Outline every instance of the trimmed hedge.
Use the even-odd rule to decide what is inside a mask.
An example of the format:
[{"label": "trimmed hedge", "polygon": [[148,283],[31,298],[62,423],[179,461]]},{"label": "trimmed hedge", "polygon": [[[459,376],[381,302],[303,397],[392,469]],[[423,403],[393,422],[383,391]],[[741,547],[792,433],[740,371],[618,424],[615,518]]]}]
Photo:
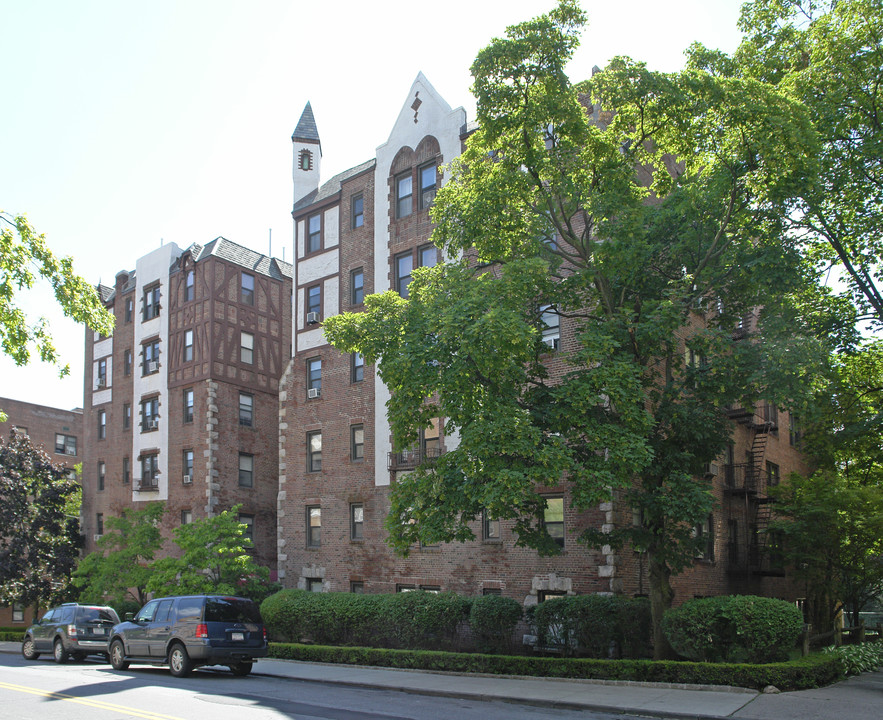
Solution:
[{"label": "trimmed hedge", "polygon": [[24,636],[25,628],[16,631],[12,630],[0,630],[0,641],[4,641],[21,642]]},{"label": "trimmed hedge", "polygon": [[477,649],[482,652],[503,653],[511,652],[513,648],[515,630],[523,615],[522,606],[512,598],[496,595],[479,596],[472,600],[469,616],[469,624]]},{"label": "trimmed hedge", "polygon": [[839,658],[830,655],[814,654],[796,661],[761,665],[634,660],[615,660],[522,656],[511,656],[433,651],[414,651],[359,647],[339,647],[274,643],[270,644],[270,657],[290,660],[438,671],[543,677],[653,682],[677,684],[728,685],[760,690],[771,684],[782,690],[797,690],[823,686],[840,679],[843,674]]}]

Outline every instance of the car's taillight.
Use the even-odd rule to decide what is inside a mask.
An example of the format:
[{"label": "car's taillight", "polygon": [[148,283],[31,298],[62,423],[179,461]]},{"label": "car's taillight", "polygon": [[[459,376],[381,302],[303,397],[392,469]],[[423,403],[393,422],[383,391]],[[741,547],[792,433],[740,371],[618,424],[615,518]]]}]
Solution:
[{"label": "car's taillight", "polygon": [[208,638],[208,633],[207,624],[203,623],[198,623],[196,630],[196,638]]},{"label": "car's taillight", "polygon": [[77,636],[77,627],[74,625],[68,625],[67,628],[67,634],[69,638],[76,638]]},{"label": "car's taillight", "polygon": [[268,633],[266,627],[264,627],[263,630],[263,636],[264,642],[267,642],[268,640]]}]

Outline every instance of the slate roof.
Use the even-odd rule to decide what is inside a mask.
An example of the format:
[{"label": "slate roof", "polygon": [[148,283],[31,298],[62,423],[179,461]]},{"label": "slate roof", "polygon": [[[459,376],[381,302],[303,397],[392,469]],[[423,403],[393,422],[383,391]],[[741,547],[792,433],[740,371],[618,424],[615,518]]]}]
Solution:
[{"label": "slate roof", "polygon": [[366,162],[344,171],[333,177],[317,189],[309,193],[296,203],[293,209],[295,213],[304,208],[326,199],[330,198],[339,193],[343,182],[365,171],[374,167],[376,163],[376,159],[372,158]]},{"label": "slate roof", "polygon": [[317,142],[321,145],[317,127],[310,102],[307,103],[295,129],[292,136],[292,141],[298,140],[303,141],[313,141]]},{"label": "slate roof", "polygon": [[196,263],[210,256],[217,257],[238,265],[246,269],[277,280],[293,277],[293,266],[289,263],[262,254],[244,247],[223,237],[219,237],[204,246],[195,243],[189,248]]}]

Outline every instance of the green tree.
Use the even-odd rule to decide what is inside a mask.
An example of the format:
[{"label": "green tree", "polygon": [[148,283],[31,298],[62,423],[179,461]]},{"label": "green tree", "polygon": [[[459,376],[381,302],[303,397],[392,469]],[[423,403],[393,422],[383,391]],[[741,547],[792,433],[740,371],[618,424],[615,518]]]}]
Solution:
[{"label": "green tree", "polygon": [[82,489],[64,467],[52,463],[47,454],[32,445],[28,436],[13,432],[6,443],[0,441],[0,605],[19,603],[26,606],[45,606],[66,598],[70,584],[70,574],[76,564],[80,541],[78,515]]},{"label": "green tree", "polygon": [[153,571],[149,565],[162,544],[160,521],[165,511],[164,502],[153,502],[141,509],[124,509],[119,517],[109,517],[105,519],[106,531],[97,543],[98,549],[82,559],[72,577],[73,584],[79,589],[81,602],[107,602],[119,606],[128,601],[142,605],[148,600],[147,585]]},{"label": "green tree", "polygon": [[[327,319],[325,334],[340,351],[361,351],[391,390],[388,412],[397,448],[409,447],[434,418],[443,417],[447,434],[459,434],[459,446],[397,481],[391,489],[390,543],[403,554],[416,541],[467,540],[474,536],[468,524],[482,513],[513,520],[519,543],[552,554],[558,549],[543,525],[544,488],[567,483],[575,510],[588,510],[615,494],[642,515],[641,525],[585,534],[581,540],[594,546],[633,543],[648,551],[656,656],[670,654],[659,623],[673,596],[669,577],[691,563],[696,548],[691,528],[713,507],[708,487],[695,476],[724,449],[732,429],[721,407],[735,402],[750,407],[761,398],[789,407],[813,376],[805,367],[817,353],[790,305],[790,294],[804,288],[799,255],[782,239],[781,208],[812,172],[815,138],[803,108],[766,84],[694,71],[667,76],[622,57],[587,82],[574,86],[563,71],[576,46],[585,17],[573,1],[564,0],[549,14],[511,28],[480,53],[472,67],[479,123],[434,203],[434,240],[450,260],[436,267],[415,270],[407,301],[390,292],[366,298],[366,312]],[[764,308],[752,325],[764,342],[733,340],[736,323],[759,307]],[[551,331],[559,323],[573,331],[573,340],[550,353]]]},{"label": "green tree", "polygon": [[211,517],[197,520],[174,529],[175,541],[181,551],[181,556],[161,558],[149,566],[152,573],[146,586],[150,592],[168,594],[191,593],[216,593],[248,596],[259,601],[273,590],[268,586],[269,570],[257,565],[247,551],[254,544],[242,535],[247,526],[237,521],[240,505]]}]

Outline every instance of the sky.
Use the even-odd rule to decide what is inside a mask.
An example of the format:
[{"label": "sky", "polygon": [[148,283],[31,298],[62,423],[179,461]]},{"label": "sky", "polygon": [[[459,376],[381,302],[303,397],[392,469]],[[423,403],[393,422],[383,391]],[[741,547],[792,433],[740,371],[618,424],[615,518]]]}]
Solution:
[{"label": "sky", "polygon": [[[464,106],[471,121],[475,116],[469,68],[477,52],[511,25],[551,10],[555,0],[445,0],[441,2],[338,0],[153,0],[145,4],[115,0],[0,0],[0,211],[25,215],[58,255],[73,257],[75,270],[91,282],[112,285],[117,272],[134,269],[136,259],[169,241],[183,248],[223,236],[251,249],[292,261],[292,133],[307,101],[311,102],[322,145],[322,180],[371,158],[387,138],[414,79],[421,71],[453,108]],[[685,49],[694,41],[730,52],[738,45],[739,0],[581,0],[589,22],[568,72],[574,81],[589,77],[593,66],[603,67],[615,55],[629,55],[656,70],[675,71],[683,67]],[[47,286],[23,296],[22,306],[32,317],[47,316],[69,375],[61,380],[55,367],[34,359],[22,369],[0,354],[0,396],[68,409],[83,406],[84,329],[58,312]]]}]

